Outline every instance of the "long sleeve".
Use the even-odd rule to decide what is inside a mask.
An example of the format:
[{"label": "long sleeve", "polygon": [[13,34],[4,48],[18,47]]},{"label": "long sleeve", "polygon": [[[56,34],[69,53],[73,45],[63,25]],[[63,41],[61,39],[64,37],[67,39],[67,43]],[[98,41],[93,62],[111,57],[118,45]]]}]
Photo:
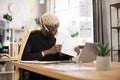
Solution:
[{"label": "long sleeve", "polygon": [[32,52],[32,47],[29,41],[29,39],[26,45],[23,53],[22,60],[40,60],[42,57],[41,51],[37,52],[33,52],[32,54],[31,50]]},{"label": "long sleeve", "polygon": [[41,52],[45,50],[49,49],[53,46],[55,45],[56,39],[55,38],[50,36],[51,37],[46,37],[39,31],[35,31],[37,32],[32,32],[29,37],[25,46],[24,51],[22,56],[22,60],[37,60],[44,61],[59,60],[68,60],[70,57],[71,59],[71,57],[67,55],[61,56],[60,56],[57,54],[45,55],[47,56],[43,57]]},{"label": "long sleeve", "polygon": [[[43,40],[44,38],[41,36],[40,31],[33,32],[30,35],[28,39],[24,49],[24,52],[23,51],[22,60],[42,60],[43,57],[42,57],[41,51],[45,50],[47,48],[45,47],[45,41]],[[42,38],[43,38],[43,39]]]},{"label": "long sleeve", "polygon": [[24,51],[22,56],[22,60],[39,60],[43,61],[44,60],[55,60],[56,55],[48,55],[44,57],[43,58],[41,52],[45,50],[50,49],[54,44],[55,46],[55,41],[57,40],[53,37],[46,37],[39,31],[35,31],[31,33],[29,37],[25,46]]}]

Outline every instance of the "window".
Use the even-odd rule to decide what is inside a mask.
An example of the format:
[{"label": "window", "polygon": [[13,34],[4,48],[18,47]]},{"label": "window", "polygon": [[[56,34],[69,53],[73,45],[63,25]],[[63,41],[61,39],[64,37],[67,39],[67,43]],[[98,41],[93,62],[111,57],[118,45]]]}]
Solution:
[{"label": "window", "polygon": [[84,45],[87,42],[94,42],[93,27],[93,10],[92,1],[94,0],[55,0],[54,5],[55,5],[54,10],[55,14],[57,15],[60,20],[60,24],[59,31],[66,34],[71,36],[75,39],[78,40],[78,44],[80,45]]}]

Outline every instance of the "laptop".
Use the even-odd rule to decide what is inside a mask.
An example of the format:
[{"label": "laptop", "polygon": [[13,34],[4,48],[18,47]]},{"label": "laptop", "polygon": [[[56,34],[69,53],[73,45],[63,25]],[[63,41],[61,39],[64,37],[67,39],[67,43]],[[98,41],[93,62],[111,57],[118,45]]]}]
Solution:
[{"label": "laptop", "polygon": [[78,60],[84,63],[87,62],[94,62],[92,61],[96,60],[96,56],[97,56],[96,52],[94,48],[95,47],[99,44],[97,43],[86,43],[83,49],[82,50],[81,54],[79,55]]}]

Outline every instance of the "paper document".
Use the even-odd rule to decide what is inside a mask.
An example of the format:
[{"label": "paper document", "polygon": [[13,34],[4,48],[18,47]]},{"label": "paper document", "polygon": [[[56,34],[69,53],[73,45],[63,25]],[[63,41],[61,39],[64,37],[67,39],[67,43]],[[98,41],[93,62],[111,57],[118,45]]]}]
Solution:
[{"label": "paper document", "polygon": [[76,64],[72,63],[68,64],[69,63],[65,64],[62,63],[62,64],[49,65],[45,66],[47,65],[43,66],[42,67],[55,70],[62,71],[73,71],[84,70],[88,70],[86,71],[91,70],[96,70],[96,68],[94,67],[90,67],[80,66]]},{"label": "paper document", "polygon": [[32,63],[36,64],[40,63],[41,64],[45,64],[56,63],[60,63],[62,61],[36,61],[38,60],[30,61],[23,61],[23,60],[20,62],[25,63]]},{"label": "paper document", "polygon": [[76,63],[76,61],[67,60],[57,61],[42,61],[34,60],[30,61],[22,60],[21,63],[33,63],[38,64],[36,63],[44,64],[57,63]]},{"label": "paper document", "polygon": [[76,41],[70,36],[68,36],[62,33],[58,33],[58,35],[56,37],[56,45],[59,44],[63,45],[62,46],[62,48],[61,52],[68,55],[76,57],[77,55],[77,54],[74,50],[75,47],[78,46],[77,41]]}]

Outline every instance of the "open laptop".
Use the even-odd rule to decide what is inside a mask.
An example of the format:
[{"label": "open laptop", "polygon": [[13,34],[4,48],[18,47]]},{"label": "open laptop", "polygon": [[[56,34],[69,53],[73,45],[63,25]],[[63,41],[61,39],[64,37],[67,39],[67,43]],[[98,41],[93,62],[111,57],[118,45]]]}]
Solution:
[{"label": "open laptop", "polygon": [[[96,60],[96,56],[97,56],[96,52],[94,48],[95,47],[99,44],[97,43],[86,43],[83,49],[82,50],[81,54],[79,56],[78,60],[82,62],[91,62],[95,60]],[[94,46],[94,47],[93,48],[93,46]]]}]

